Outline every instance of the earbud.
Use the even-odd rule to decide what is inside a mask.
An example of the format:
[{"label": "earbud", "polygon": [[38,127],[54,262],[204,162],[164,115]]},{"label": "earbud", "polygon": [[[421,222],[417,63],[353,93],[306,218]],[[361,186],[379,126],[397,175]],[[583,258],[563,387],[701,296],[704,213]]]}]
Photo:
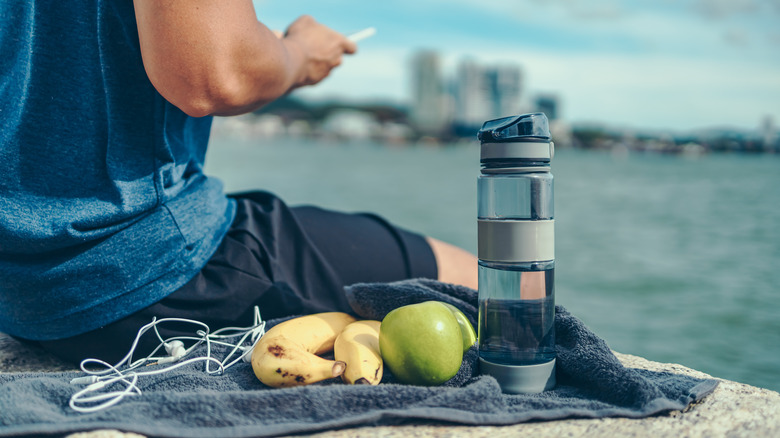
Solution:
[{"label": "earbud", "polygon": [[179,340],[174,340],[164,344],[165,349],[167,353],[171,356],[181,358],[186,352],[183,342]]},{"label": "earbud", "polygon": [[182,341],[178,340],[174,340],[164,344],[164,348],[169,355],[169,357],[163,358],[157,361],[157,364],[164,364],[169,363],[176,362],[185,356],[186,350]]},{"label": "earbud", "polygon": [[242,358],[243,362],[247,363],[251,363],[251,361],[253,350],[253,345],[252,347],[244,348],[244,353],[243,351]]}]

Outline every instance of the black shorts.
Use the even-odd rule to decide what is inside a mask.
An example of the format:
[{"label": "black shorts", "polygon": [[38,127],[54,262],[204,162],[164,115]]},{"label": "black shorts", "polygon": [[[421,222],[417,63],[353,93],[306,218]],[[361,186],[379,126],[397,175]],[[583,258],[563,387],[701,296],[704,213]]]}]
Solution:
[{"label": "black shorts", "polygon": [[[204,321],[212,330],[229,326],[249,326],[253,321],[253,308],[257,305],[264,320],[294,315],[331,311],[351,312],[343,290],[344,286],[361,282],[387,282],[420,277],[437,278],[437,269],[434,254],[424,237],[396,227],[377,216],[368,214],[346,214],[309,206],[291,208],[278,198],[268,192],[251,192],[232,196],[237,202],[237,214],[226,236],[206,266],[188,283],[156,304],[99,329],[62,340],[39,342],[43,348],[68,361],[77,362],[85,358],[99,358],[114,364],[126,354],[139,328],[157,318],[176,317]],[[162,337],[192,335],[193,325],[164,324],[160,327]],[[141,342],[139,352],[148,351],[159,343],[155,337],[148,333]]]}]

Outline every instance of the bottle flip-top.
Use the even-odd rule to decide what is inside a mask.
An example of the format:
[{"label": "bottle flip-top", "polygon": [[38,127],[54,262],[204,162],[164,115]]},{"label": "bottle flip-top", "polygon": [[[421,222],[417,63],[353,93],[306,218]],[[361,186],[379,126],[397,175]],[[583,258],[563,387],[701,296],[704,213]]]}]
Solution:
[{"label": "bottle flip-top", "polygon": [[478,327],[480,365],[481,373],[495,376],[505,393],[533,393],[552,388],[555,384],[554,285],[554,212],[553,179],[550,169],[554,149],[546,116],[542,112],[498,119],[485,122],[478,135],[481,145],[481,173],[478,179],[479,322]]}]

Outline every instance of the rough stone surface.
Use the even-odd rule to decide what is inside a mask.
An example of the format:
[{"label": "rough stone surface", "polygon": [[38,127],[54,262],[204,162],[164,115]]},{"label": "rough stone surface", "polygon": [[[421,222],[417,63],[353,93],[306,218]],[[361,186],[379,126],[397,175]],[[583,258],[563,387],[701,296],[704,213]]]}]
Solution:
[{"label": "rough stone surface", "polygon": [[77,370],[77,368],[72,365],[59,360],[48,354],[40,348],[25,344],[18,341],[5,334],[0,333],[0,372],[6,373],[13,372],[52,372]]},{"label": "rough stone surface", "polygon": [[[660,436],[695,437],[780,437],[780,393],[722,379],[715,391],[699,403],[682,412],[676,411],[663,415],[642,419],[609,418],[603,419],[577,419],[530,423],[499,427],[493,426],[476,427],[436,424],[413,424],[401,426],[368,427],[324,432],[310,436],[321,438],[399,437],[454,437],[495,438],[524,436],[545,437],[616,436],[629,437],[656,437]],[[31,372],[72,370],[74,367],[53,358],[38,348],[20,343],[6,335],[0,334],[0,372]],[[676,364],[666,364],[654,362],[635,356],[617,353],[617,357],[628,367],[671,372],[703,378],[713,378],[707,374]],[[98,430],[89,432],[73,434],[66,438],[139,438],[141,435],[113,430]]]}]

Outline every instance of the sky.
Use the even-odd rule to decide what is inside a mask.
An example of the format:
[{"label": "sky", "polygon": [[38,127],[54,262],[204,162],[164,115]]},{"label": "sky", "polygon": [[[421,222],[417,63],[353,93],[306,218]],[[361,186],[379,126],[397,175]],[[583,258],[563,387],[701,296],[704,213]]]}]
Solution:
[{"label": "sky", "polygon": [[350,57],[320,85],[296,92],[310,99],[340,98],[356,101],[377,100],[401,104],[410,102],[410,59],[417,50],[436,50],[441,54],[446,78],[453,78],[457,64],[467,58],[489,66],[518,65],[523,73],[523,96],[529,101],[541,93],[558,96],[560,117],[573,124],[595,123],[630,129],[656,129],[686,131],[714,128],[756,130],[769,118],[775,126],[780,125],[780,0],[394,0],[381,2],[352,0],[254,0],[258,19],[272,29],[282,29],[303,13],[346,35],[372,25],[377,31],[376,35],[359,43],[358,53]]}]

